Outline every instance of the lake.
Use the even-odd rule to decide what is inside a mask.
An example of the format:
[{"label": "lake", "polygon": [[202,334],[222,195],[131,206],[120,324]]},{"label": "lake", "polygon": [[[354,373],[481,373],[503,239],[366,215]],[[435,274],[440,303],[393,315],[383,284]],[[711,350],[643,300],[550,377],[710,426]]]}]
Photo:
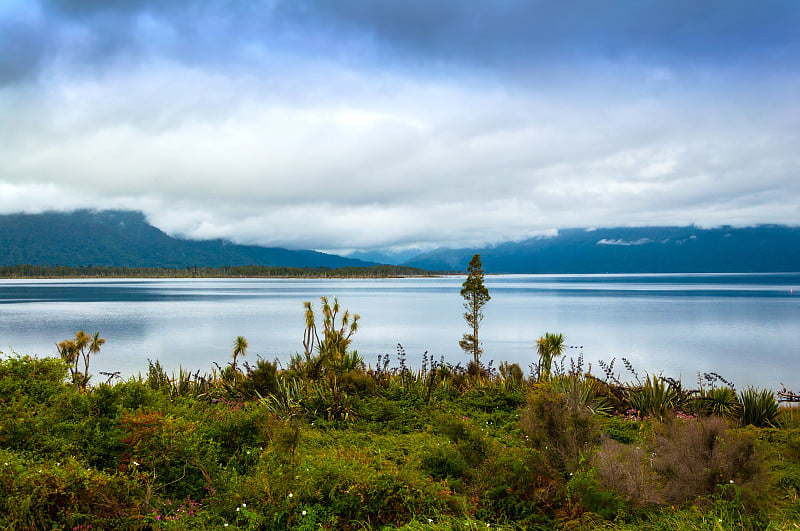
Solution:
[{"label": "lake", "polygon": [[[301,351],[304,322],[303,301],[311,300],[318,309],[320,296],[338,297],[341,307],[362,316],[353,346],[372,365],[378,354],[395,354],[398,342],[404,346],[410,364],[418,366],[424,351],[455,364],[469,359],[457,345],[466,328],[459,291],[464,277],[456,277],[362,280],[236,279],[0,280],[0,351],[56,356],[55,343],[74,336],[76,330],[98,331],[107,341],[98,357],[92,361],[91,372],[120,370],[125,377],[147,371],[147,359],[159,360],[168,371],[183,369],[209,371],[215,361],[224,366],[230,358],[234,337],[244,335],[249,343],[246,361],[262,357],[286,362],[291,354]],[[525,370],[535,359],[534,342],[547,331],[564,333],[568,357],[582,353],[596,375],[602,374],[596,361],[617,359],[615,367],[623,380],[631,380],[619,359],[626,357],[641,371],[660,372],[694,386],[699,372],[715,371],[741,387],[751,385],[800,389],[800,274],[698,275],[505,275],[485,277],[492,299],[484,308],[485,317],[480,330],[485,360],[518,362]]]}]

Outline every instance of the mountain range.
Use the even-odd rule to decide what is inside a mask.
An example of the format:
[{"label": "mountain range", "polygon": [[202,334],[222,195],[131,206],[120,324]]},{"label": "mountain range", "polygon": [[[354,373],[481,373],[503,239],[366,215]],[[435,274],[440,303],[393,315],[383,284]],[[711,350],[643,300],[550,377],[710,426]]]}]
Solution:
[{"label": "mountain range", "polygon": [[411,266],[434,271],[463,271],[473,254],[481,254],[485,271],[491,273],[587,273],[800,272],[800,227],[768,225],[740,228],[656,227],[584,229],[565,229],[550,237],[539,237],[476,248],[452,249],[442,248],[427,252],[407,250],[401,252],[366,251],[347,257],[307,250],[296,250],[236,244],[222,239],[199,241],[176,238],[149,224],[142,213],[131,211],[100,211],[81,210],[69,213],[15,214],[0,215],[0,265],[32,264],[37,265],[187,268],[254,265],[296,267],[367,267],[377,262]]},{"label": "mountain range", "polygon": [[13,214],[0,216],[0,265],[32,264],[36,265],[142,267],[166,267],[170,268],[240,266],[251,265],[298,267],[327,267],[370,266],[376,264],[329,254],[306,250],[293,250],[236,244],[220,239],[201,241],[188,240],[172,237],[148,223],[143,213],[131,211],[100,211],[80,210],[71,213]]},{"label": "mountain range", "polygon": [[727,227],[705,229],[692,226],[682,227],[662,227],[575,229],[560,230],[556,236],[532,238],[524,241],[470,249],[439,249],[419,255],[403,264],[431,270],[464,270],[474,253],[481,254],[484,270],[491,273],[615,273],[800,272],[800,227],[765,225],[754,227],[739,228]]}]

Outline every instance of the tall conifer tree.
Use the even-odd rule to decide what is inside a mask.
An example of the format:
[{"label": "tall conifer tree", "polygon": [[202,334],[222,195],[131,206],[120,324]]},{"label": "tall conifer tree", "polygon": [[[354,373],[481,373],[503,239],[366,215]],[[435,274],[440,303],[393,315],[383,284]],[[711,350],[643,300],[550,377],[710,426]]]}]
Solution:
[{"label": "tall conifer tree", "polygon": [[482,350],[479,339],[479,325],[483,318],[482,308],[491,298],[487,289],[484,285],[484,272],[480,255],[476,253],[469,262],[466,279],[462,285],[461,295],[464,299],[464,307],[466,311],[464,317],[471,331],[464,334],[462,339],[459,343],[460,347],[468,354],[472,354],[474,363],[478,367]]}]

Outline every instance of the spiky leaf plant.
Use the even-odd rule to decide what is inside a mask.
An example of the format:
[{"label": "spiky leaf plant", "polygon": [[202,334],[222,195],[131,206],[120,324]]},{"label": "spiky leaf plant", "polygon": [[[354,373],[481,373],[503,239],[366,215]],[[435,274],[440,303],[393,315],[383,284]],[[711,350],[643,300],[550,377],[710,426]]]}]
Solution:
[{"label": "spiky leaf plant", "polygon": [[729,387],[720,387],[707,390],[701,390],[700,395],[697,400],[701,411],[706,414],[716,416],[728,420],[738,419],[741,414],[741,405],[735,391]]},{"label": "spiky leaf plant", "polygon": [[661,420],[671,411],[675,408],[679,395],[676,389],[662,378],[648,375],[644,383],[640,385],[629,387],[628,392],[630,406],[637,411],[640,416],[651,416]]},{"label": "spiky leaf plant", "polygon": [[741,415],[740,419],[743,425],[753,425],[757,427],[776,426],[778,421],[779,407],[774,395],[771,389],[765,389],[761,390],[751,387],[740,393],[739,398],[741,405]]}]

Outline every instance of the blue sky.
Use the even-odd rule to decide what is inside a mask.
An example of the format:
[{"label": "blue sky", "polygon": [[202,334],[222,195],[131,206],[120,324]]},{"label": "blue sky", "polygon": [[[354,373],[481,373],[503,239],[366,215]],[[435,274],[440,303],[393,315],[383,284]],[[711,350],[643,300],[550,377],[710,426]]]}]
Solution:
[{"label": "blue sky", "polygon": [[0,12],[0,212],[112,208],[139,209],[166,232],[193,238],[224,237],[238,242],[329,250],[477,245],[550,233],[560,228],[645,225],[800,224],[800,8],[797,1],[668,1],[334,0],[193,1],[187,0],[2,0]]}]

